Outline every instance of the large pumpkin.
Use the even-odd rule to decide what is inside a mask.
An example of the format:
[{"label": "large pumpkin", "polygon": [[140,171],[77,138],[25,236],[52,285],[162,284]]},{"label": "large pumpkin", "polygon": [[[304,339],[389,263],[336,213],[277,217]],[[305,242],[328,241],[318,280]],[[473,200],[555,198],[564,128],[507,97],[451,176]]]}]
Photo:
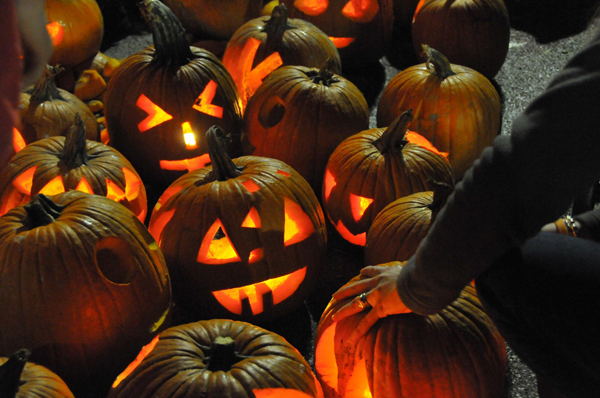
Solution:
[{"label": "large pumpkin", "polygon": [[323,393],[309,365],[299,352],[280,335],[248,323],[222,319],[211,319],[172,327],[162,332],[114,382],[108,398],[151,398],[160,397],[183,398],[323,398]]},{"label": "large pumpkin", "polygon": [[32,352],[31,360],[50,369],[60,375],[77,397],[105,397],[112,382],[120,370],[135,357],[141,346],[147,343],[170,322],[171,297],[170,280],[160,249],[143,224],[124,206],[108,198],[74,190],[52,196],[36,195],[28,204],[15,207],[0,218],[0,300],[6,308],[0,312],[0,355],[9,355],[22,347],[28,347]]},{"label": "large pumpkin", "polygon": [[105,94],[105,117],[109,138],[109,144],[117,149],[131,162],[147,185],[152,184],[164,189],[178,177],[195,168],[203,167],[208,161],[207,147],[201,135],[211,126],[216,124],[232,135],[228,149],[232,155],[241,153],[241,125],[242,111],[240,99],[231,76],[218,58],[206,50],[189,46],[183,34],[183,29],[171,11],[158,0],[146,0],[141,3],[142,12],[152,29],[154,45],[124,59],[111,78]]},{"label": "large pumpkin", "polygon": [[422,61],[426,61],[427,57],[422,50],[422,45],[426,44],[443,53],[452,63],[469,67],[481,73],[490,79],[496,75],[503,65],[508,53],[510,36],[510,24],[508,12],[503,0],[420,0],[415,12],[412,27],[412,39],[415,50]]},{"label": "large pumpkin", "polygon": [[86,140],[85,131],[81,118],[78,116],[66,136],[50,137],[36,141],[26,146],[13,157],[10,162],[0,173],[0,215],[4,214],[13,207],[27,203],[34,196],[39,193],[50,195],[74,189],[108,197],[126,206],[144,223],[147,212],[147,199],[145,187],[140,177],[128,160],[115,149],[96,141]]},{"label": "large pumpkin", "polygon": [[290,10],[290,17],[306,20],[317,26],[329,36],[338,49],[344,68],[360,67],[375,63],[383,56],[386,46],[391,39],[394,21],[393,0],[281,0]]},{"label": "large pumpkin", "polygon": [[[436,315],[422,316],[413,313],[388,316],[377,321],[366,334],[353,346],[357,348],[349,354],[344,348],[344,341],[356,328],[366,314],[366,310],[336,323],[331,318],[332,314],[348,303],[350,299],[338,300],[332,299],[323,313],[318,325],[315,341],[315,370],[327,398],[498,398],[502,396],[507,362],[505,343],[492,321],[484,312],[473,287],[469,284],[453,303]],[[388,266],[400,266],[400,262],[392,262]]]},{"label": "large pumpkin", "polygon": [[385,87],[377,106],[377,125],[381,127],[387,126],[399,115],[407,109],[414,109],[411,129],[427,138],[438,150],[449,153],[449,160],[458,179],[462,179],[465,172],[480,155],[483,149],[490,144],[499,133],[501,125],[501,104],[499,94],[489,80],[480,73],[470,68],[449,63],[446,57],[435,49],[425,46],[428,57],[427,62],[409,67],[396,74]]},{"label": "large pumpkin", "polygon": [[276,158],[288,164],[300,173],[309,183],[319,198],[325,168],[330,155],[343,140],[352,135],[367,129],[369,125],[369,107],[362,93],[352,82],[324,68],[313,68],[287,65],[280,68],[270,74],[250,99],[244,115],[244,129],[254,150],[253,155]]},{"label": "large pumpkin", "polygon": [[387,205],[397,199],[413,193],[433,189],[433,180],[453,184],[454,174],[447,159],[417,133],[406,130],[413,117],[410,109],[397,118],[389,127],[365,130],[348,138],[341,143],[330,156],[323,180],[322,201],[326,215],[339,233],[348,241],[357,245],[364,246],[366,242],[366,234],[378,213]]},{"label": "large pumpkin", "polygon": [[152,213],[149,228],[164,253],[173,281],[173,287],[176,303],[201,319],[220,317],[232,318],[256,323],[270,321],[299,307],[314,287],[326,245],[326,230],[323,212],[315,195],[305,180],[290,166],[276,159],[254,156],[245,156],[230,160],[219,143],[224,134],[217,125],[207,131],[212,166],[192,171],[175,181],[160,198]]},{"label": "large pumpkin", "polygon": [[249,99],[266,76],[275,69],[282,65],[301,65],[309,67],[321,67],[328,66],[331,71],[338,74],[342,72],[341,60],[337,49],[325,33],[314,25],[300,19],[288,19],[288,11],[286,5],[282,4],[275,7],[270,15],[253,19],[244,24],[237,30],[229,41],[223,56],[223,63],[231,74],[241,96],[244,108]]}]

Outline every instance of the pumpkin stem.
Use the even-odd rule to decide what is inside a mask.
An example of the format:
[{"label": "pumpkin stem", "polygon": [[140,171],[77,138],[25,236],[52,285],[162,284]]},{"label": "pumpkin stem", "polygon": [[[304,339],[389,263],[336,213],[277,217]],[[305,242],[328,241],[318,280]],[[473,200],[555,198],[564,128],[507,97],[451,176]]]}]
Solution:
[{"label": "pumpkin stem", "polygon": [[432,48],[425,44],[422,44],[423,52],[427,59],[426,61],[427,67],[431,72],[437,76],[442,80],[448,77],[456,74],[452,69],[450,63],[445,55],[438,51]]},{"label": "pumpkin stem", "polygon": [[380,137],[372,143],[383,155],[388,152],[397,153],[402,153],[402,150],[409,141],[405,138],[408,127],[413,118],[413,110],[411,108],[400,115],[386,128],[381,137]]},{"label": "pumpkin stem", "polygon": [[48,65],[43,76],[38,80],[31,91],[30,102],[30,109],[35,109],[36,106],[47,101],[57,100],[66,101],[56,85],[54,80],[57,75],[65,69],[58,66],[56,67]]},{"label": "pumpkin stem", "polygon": [[28,349],[20,349],[11,356],[0,368],[0,398],[15,398],[21,384],[20,381],[22,372],[31,353]]},{"label": "pumpkin stem", "polygon": [[444,206],[447,199],[453,191],[454,187],[447,183],[439,181],[429,180],[428,181],[429,184],[433,185],[433,199],[431,204],[427,206],[432,212],[431,217],[430,223],[433,223],[436,217],[439,212]]},{"label": "pumpkin stem", "polygon": [[234,178],[242,174],[243,169],[235,165],[235,164],[225,150],[228,138],[222,129],[217,124],[208,129],[205,136],[208,147],[208,151],[212,167],[212,172],[208,173],[205,179],[199,183],[203,184],[210,181],[225,181],[231,178]]},{"label": "pumpkin stem", "polygon": [[87,163],[88,158],[86,133],[83,121],[79,113],[76,113],[75,119],[75,123],[68,129],[65,140],[64,145],[61,162],[70,169],[74,169]]},{"label": "pumpkin stem", "polygon": [[275,7],[272,11],[270,18],[264,22],[265,26],[260,30],[267,34],[266,49],[268,54],[275,52],[281,45],[285,31],[296,28],[293,25],[289,24],[288,17],[288,10],[285,4],[282,3]]},{"label": "pumpkin stem", "polygon": [[152,60],[160,65],[170,65],[181,66],[187,64],[193,57],[190,47],[185,35],[185,30],[180,22],[170,8],[158,0],[142,0],[139,5],[143,17],[146,23],[151,29],[155,51]]},{"label": "pumpkin stem", "polygon": [[212,346],[209,350],[208,355],[203,359],[203,363],[206,365],[208,370],[212,372],[223,371],[227,372],[237,363],[250,357],[246,356],[240,355],[235,351],[235,342],[230,336],[220,336],[215,338]]},{"label": "pumpkin stem", "polygon": [[319,69],[312,69],[305,73],[312,81],[313,83],[317,84],[321,84],[328,87],[335,83],[340,81],[335,75],[328,67],[324,67]]},{"label": "pumpkin stem", "polygon": [[60,215],[65,206],[57,204],[44,194],[38,194],[33,197],[29,203],[24,206],[28,216],[28,226],[33,229],[34,228],[47,225],[55,221]]}]

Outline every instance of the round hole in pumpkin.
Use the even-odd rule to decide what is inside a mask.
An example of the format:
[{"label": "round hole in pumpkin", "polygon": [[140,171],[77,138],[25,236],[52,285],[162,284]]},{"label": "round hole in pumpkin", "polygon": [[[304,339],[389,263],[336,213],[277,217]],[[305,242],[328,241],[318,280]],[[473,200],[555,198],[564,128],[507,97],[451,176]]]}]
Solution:
[{"label": "round hole in pumpkin", "polygon": [[286,110],[285,104],[281,98],[277,96],[272,96],[264,102],[259,111],[258,118],[261,125],[265,128],[270,128],[276,126],[283,118],[285,114]]},{"label": "round hole in pumpkin", "polygon": [[100,240],[96,243],[96,262],[99,270],[104,277],[111,282],[117,284],[126,284],[130,283],[135,275],[135,266],[132,260],[134,256],[130,246],[124,239],[117,237],[107,237]]}]

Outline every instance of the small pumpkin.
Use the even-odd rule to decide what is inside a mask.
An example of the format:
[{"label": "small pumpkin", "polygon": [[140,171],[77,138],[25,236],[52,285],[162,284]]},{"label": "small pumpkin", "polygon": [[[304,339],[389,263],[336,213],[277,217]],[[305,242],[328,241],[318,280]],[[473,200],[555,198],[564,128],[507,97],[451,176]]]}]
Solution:
[{"label": "small pumpkin", "polygon": [[422,61],[426,61],[427,55],[422,50],[422,45],[426,44],[443,53],[448,59],[452,63],[472,68],[491,80],[498,73],[505,61],[508,53],[510,37],[510,22],[508,12],[503,0],[420,0],[415,11],[412,26],[412,39],[415,50]]},{"label": "small pumpkin", "polygon": [[233,80],[221,61],[209,51],[195,47],[190,47],[183,34],[183,28],[171,10],[158,0],[144,0],[140,5],[142,13],[151,28],[154,45],[124,59],[111,77],[104,96],[105,108],[105,119],[110,145],[116,148],[132,163],[146,184],[156,186],[158,191],[165,188],[178,177],[193,169],[203,167],[208,161],[207,146],[201,135],[211,126],[217,124],[230,134],[229,152],[233,156],[241,153],[241,129],[242,113],[241,102]]},{"label": "small pumpkin", "polygon": [[23,141],[27,144],[43,138],[55,136],[64,136],[73,124],[78,113],[84,123],[87,139],[100,141],[99,127],[95,116],[86,104],[71,92],[57,87],[54,80],[57,75],[63,72],[62,68],[48,66],[47,70],[34,86],[27,89],[21,93],[19,106],[21,117],[21,125],[14,133],[18,139]]},{"label": "small pumpkin", "polygon": [[7,308],[0,312],[0,353],[12,353],[26,345],[32,352],[31,360],[56,372],[67,384],[76,396],[105,398],[110,385],[121,369],[135,357],[139,349],[169,324],[171,317],[171,289],[169,275],[160,249],[144,225],[124,206],[105,197],[73,190],[52,196],[35,195],[29,203],[14,208],[0,218],[0,300]]},{"label": "small pumpkin", "polygon": [[321,261],[326,250],[326,231],[324,217],[320,204],[307,182],[290,166],[275,159],[248,155],[231,160],[221,146],[224,133],[217,125],[206,132],[212,166],[190,172],[176,180],[160,197],[152,213],[149,228],[164,253],[172,277],[176,303],[201,319],[224,317],[258,323],[272,320],[296,309],[306,299],[316,282]]},{"label": "small pumpkin", "polygon": [[56,374],[47,368],[28,361],[31,353],[28,349],[20,349],[14,353],[9,357],[0,357],[0,396],[8,398],[74,398],[73,394],[63,380]]},{"label": "small pumpkin", "polygon": [[325,33],[314,25],[300,19],[289,19],[286,5],[282,4],[275,7],[270,15],[253,19],[247,22],[236,31],[229,41],[223,56],[223,63],[233,77],[245,107],[249,99],[266,76],[275,69],[282,65],[301,65],[309,67],[322,67],[326,65],[334,73],[341,74],[342,67],[340,57],[337,49]]},{"label": "small pumpkin", "polygon": [[76,120],[67,133],[66,137],[61,136],[44,138],[27,145],[12,158],[10,162],[0,173],[0,215],[4,214],[13,207],[29,202],[32,197],[39,193],[50,195],[74,189],[108,197],[127,207],[144,223],[147,212],[147,199],[145,187],[140,177],[128,160],[115,149],[102,143],[86,139],[83,122],[77,113]]},{"label": "small pumpkin", "polygon": [[280,335],[249,323],[224,319],[210,319],[171,327],[156,337],[152,344],[144,348],[136,360],[114,382],[108,398],[123,398],[127,397],[146,398],[163,397],[180,398],[189,397],[220,398],[323,398],[323,393],[308,363],[298,351]]},{"label": "small pumpkin", "polygon": [[421,136],[407,129],[412,119],[412,110],[407,110],[388,127],[365,130],[346,139],[334,150],[329,159],[323,180],[322,201],[326,215],[339,233],[349,242],[361,246],[365,245],[367,232],[379,212],[387,205],[397,199],[413,193],[432,189],[435,180],[453,184],[454,177],[452,169],[447,159]]},{"label": "small pumpkin", "polygon": [[407,109],[414,109],[411,129],[427,138],[438,150],[449,153],[448,158],[453,168],[456,178],[460,181],[466,171],[480,155],[484,148],[490,145],[496,136],[500,133],[502,110],[499,94],[489,80],[479,72],[467,67],[450,63],[442,53],[428,46],[423,46],[428,55],[427,62],[409,67],[396,74],[385,87],[377,105],[377,126],[387,126],[399,115]]},{"label": "small pumpkin", "polygon": [[[315,340],[315,372],[322,385],[326,398],[350,398],[375,397],[398,398],[498,398],[503,396],[507,360],[505,343],[492,321],[483,310],[473,286],[468,285],[453,303],[436,315],[422,316],[412,313],[389,316],[379,319],[355,345],[356,349],[350,353],[344,349],[343,343],[356,328],[367,312],[361,312],[335,323],[331,316],[351,299],[331,300],[322,314],[317,329]],[[401,266],[401,262],[391,262],[383,265]]]},{"label": "small pumpkin", "polygon": [[287,65],[276,70],[267,77],[250,99],[244,115],[244,129],[250,143],[254,148],[252,155],[270,157],[281,160],[299,172],[309,183],[319,198],[326,165],[330,155],[341,142],[352,135],[367,129],[369,125],[369,108],[363,93],[350,81],[324,68],[312,68],[296,65]]}]

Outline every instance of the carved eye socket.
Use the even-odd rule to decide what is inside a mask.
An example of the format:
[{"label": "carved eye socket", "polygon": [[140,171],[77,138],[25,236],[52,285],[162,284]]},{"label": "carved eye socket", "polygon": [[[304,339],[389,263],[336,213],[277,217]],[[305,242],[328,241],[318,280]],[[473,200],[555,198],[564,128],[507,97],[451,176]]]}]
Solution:
[{"label": "carved eye socket", "polygon": [[201,263],[210,264],[225,264],[240,261],[240,258],[231,241],[226,233],[220,220],[218,218],[209,229],[204,238],[198,253],[197,261]]},{"label": "carved eye socket", "polygon": [[139,123],[138,124],[138,128],[140,132],[146,131],[167,121],[172,119],[173,117],[162,109],[162,108],[151,101],[148,97],[143,94],[141,94],[136,103],[137,106],[148,114],[146,118]]},{"label": "carved eye socket", "polygon": [[304,13],[304,14],[312,16],[316,16],[321,14],[327,9],[329,1],[327,0],[295,0],[294,5],[297,9]]},{"label": "carved eye socket", "polygon": [[366,23],[371,21],[376,15],[379,11],[379,4],[378,0],[349,0],[342,10],[342,14],[352,21],[359,23]]}]

